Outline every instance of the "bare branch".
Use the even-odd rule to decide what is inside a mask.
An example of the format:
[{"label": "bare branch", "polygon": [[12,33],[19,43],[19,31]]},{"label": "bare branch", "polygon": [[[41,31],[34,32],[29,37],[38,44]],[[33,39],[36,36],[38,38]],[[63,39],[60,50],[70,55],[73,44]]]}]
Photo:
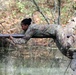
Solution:
[{"label": "bare branch", "polygon": [[40,9],[35,0],[33,0],[33,2],[35,5],[37,9],[37,11],[39,11],[42,15],[47,23],[50,24],[46,17],[45,16]]},{"label": "bare branch", "polygon": [[61,0],[58,0],[58,24],[60,24],[60,10],[61,4]]}]

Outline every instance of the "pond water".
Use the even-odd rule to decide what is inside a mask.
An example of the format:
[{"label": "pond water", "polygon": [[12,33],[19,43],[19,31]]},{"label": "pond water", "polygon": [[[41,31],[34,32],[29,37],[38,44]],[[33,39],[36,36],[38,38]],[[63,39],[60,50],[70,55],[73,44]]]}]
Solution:
[{"label": "pond water", "polygon": [[26,48],[20,48],[19,50],[19,48],[15,50],[11,50],[13,49],[9,50],[9,48],[7,53],[7,51],[3,51],[3,49],[1,53],[0,51],[0,75],[65,75],[63,74],[67,75],[71,75],[72,71],[71,71],[70,67],[66,70],[67,67],[70,61],[70,60],[60,54],[59,58],[58,55],[56,55],[58,52],[58,50],[53,50],[51,47],[51,49],[47,47],[28,47],[30,48],[24,47]]}]

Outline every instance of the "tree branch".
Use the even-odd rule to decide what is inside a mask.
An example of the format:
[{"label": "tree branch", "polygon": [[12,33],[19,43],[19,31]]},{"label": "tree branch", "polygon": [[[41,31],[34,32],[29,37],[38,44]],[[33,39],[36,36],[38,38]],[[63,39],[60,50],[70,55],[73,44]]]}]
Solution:
[{"label": "tree branch", "polygon": [[37,9],[42,15],[47,23],[50,24],[46,17],[45,16],[40,9],[35,0],[32,0],[35,5]]},{"label": "tree branch", "polygon": [[58,0],[58,24],[60,24],[60,14],[61,10],[60,12],[61,4],[61,0]]}]

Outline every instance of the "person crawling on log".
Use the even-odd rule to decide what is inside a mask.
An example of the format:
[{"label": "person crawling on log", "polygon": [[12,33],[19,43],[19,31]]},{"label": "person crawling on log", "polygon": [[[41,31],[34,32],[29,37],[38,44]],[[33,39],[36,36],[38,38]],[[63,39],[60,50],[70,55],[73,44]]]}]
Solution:
[{"label": "person crawling on log", "polygon": [[[46,36],[44,37],[51,36],[49,37],[54,39],[56,44],[57,44],[57,46],[62,53],[63,54],[69,58],[72,59],[73,53],[74,52],[70,50],[70,49],[75,41],[74,41],[76,36],[75,35],[73,32],[74,28],[75,30],[76,24],[72,22],[74,22],[75,21],[71,21],[70,24],[69,24],[65,27],[64,28],[60,25],[54,24],[45,25],[41,25],[31,24],[32,20],[31,18],[26,18],[21,21],[21,26],[24,31],[23,35],[24,33],[25,36],[21,39],[23,40],[19,39],[16,39],[11,36],[10,37],[11,40],[16,44],[28,43],[27,42],[28,40],[34,36],[36,37],[37,35],[37,37],[40,36]],[[70,25],[74,24],[73,25],[73,26]],[[68,57],[67,55],[68,52]]]},{"label": "person crawling on log", "polygon": [[28,40],[34,36],[36,37],[40,36],[38,37],[46,37],[50,35],[52,38],[56,38],[55,35],[55,28],[59,27],[57,26],[59,25],[50,24],[52,25],[43,25],[31,24],[32,20],[31,18],[26,18],[22,20],[21,23],[22,30],[24,30],[23,34],[26,36],[23,37],[23,41],[18,39],[18,40],[12,37],[10,37],[12,41],[13,39],[14,43],[18,43],[18,44],[23,42],[24,43],[25,42],[26,44]]}]

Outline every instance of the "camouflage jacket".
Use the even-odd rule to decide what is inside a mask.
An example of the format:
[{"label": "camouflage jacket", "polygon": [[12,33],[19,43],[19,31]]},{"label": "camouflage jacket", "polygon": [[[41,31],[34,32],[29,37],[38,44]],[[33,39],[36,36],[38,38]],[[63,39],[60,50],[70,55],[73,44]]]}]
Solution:
[{"label": "camouflage jacket", "polygon": [[73,36],[72,38],[73,34],[68,32],[68,28],[66,29],[65,29],[60,25],[55,24],[45,25],[39,25],[33,24],[29,26],[26,32],[24,32],[24,37],[19,39],[17,39],[13,38],[14,43],[22,44],[23,43],[27,43],[28,40],[34,36],[36,37],[40,36],[38,37],[46,36],[44,37],[50,36],[50,38],[53,38],[53,36],[57,38],[55,39],[58,40],[62,48],[66,48],[71,46],[73,43]]},{"label": "camouflage jacket", "polygon": [[53,35],[54,36],[57,38],[54,38],[55,42],[57,45],[57,46],[62,53],[63,55],[67,56],[67,51],[69,50],[69,55],[72,56],[68,58],[72,58],[73,52],[74,51],[70,51],[69,48],[71,47],[74,42],[75,35],[74,37],[73,33],[69,33],[68,28],[69,27],[65,28],[64,28],[60,25],[55,24],[47,25],[37,25],[33,24],[31,25],[30,25],[26,32],[22,33],[25,35],[23,38],[17,39],[13,38],[14,43],[18,44],[27,43],[28,40],[33,36],[37,37],[38,36],[50,36],[51,39]]},{"label": "camouflage jacket", "polygon": [[[42,37],[42,36],[45,36],[46,37],[46,36],[51,36],[52,35],[52,36],[55,36],[56,31],[55,28],[57,28],[58,27],[58,25],[55,24],[51,24],[51,25],[36,25],[36,24],[33,24],[29,26],[29,27],[26,32],[23,32],[23,33],[25,36],[23,38],[20,38],[20,39],[15,39],[15,38],[13,38],[14,43],[22,44],[21,43],[27,43],[27,42],[32,36],[38,37],[38,36],[41,36]],[[60,25],[59,26],[60,26]]]}]

